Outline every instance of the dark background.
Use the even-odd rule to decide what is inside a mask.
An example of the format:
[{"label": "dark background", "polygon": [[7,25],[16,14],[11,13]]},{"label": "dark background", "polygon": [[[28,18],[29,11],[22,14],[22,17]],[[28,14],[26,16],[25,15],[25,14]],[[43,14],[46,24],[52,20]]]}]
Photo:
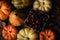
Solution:
[{"label": "dark background", "polygon": [[[53,30],[56,36],[56,40],[60,40],[60,0],[51,0],[52,4],[52,8],[49,12],[45,12],[46,14],[50,16],[49,20],[48,20],[44,29],[49,29]],[[29,12],[33,7],[34,6],[32,5],[29,6],[25,8],[19,10],[23,10],[27,17],[29,13]],[[4,0],[8,2],[9,2],[10,5],[11,3],[12,9],[13,10],[15,10],[16,9],[13,4],[12,5],[11,2],[11,0]],[[8,22],[10,21],[6,21],[9,19],[6,19],[5,21],[8,25],[9,23]],[[33,5],[33,3],[35,0],[31,0],[32,2]],[[1,40],[2,40],[2,39],[1,38]]]}]

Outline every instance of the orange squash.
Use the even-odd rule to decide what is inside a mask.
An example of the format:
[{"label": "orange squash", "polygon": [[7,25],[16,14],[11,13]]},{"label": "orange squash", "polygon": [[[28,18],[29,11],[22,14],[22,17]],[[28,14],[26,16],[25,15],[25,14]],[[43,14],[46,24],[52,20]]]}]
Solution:
[{"label": "orange squash", "polygon": [[0,20],[4,20],[8,18],[9,15],[11,10],[11,6],[6,2],[4,1],[0,1]]},{"label": "orange squash", "polygon": [[48,29],[42,32],[40,32],[40,37],[39,35],[40,39],[41,40],[55,40],[55,36],[53,31]]},{"label": "orange squash", "polygon": [[12,11],[9,17],[9,20],[12,25],[16,26],[20,26],[24,23],[25,15],[22,13],[18,12],[18,10],[13,10],[15,11]]},{"label": "orange squash", "polygon": [[17,34],[17,30],[14,26],[10,25],[6,26],[5,26],[2,32],[2,37],[3,35],[4,39],[9,40],[14,40],[16,38]]}]

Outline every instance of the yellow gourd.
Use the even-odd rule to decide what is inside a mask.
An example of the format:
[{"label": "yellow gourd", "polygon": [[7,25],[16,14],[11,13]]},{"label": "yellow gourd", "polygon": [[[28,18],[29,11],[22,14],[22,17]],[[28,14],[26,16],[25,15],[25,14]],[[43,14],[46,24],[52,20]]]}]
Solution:
[{"label": "yellow gourd", "polygon": [[37,39],[37,35],[33,29],[31,28],[23,28],[25,29],[21,29],[17,35],[17,40],[36,40]]},{"label": "yellow gourd", "polygon": [[51,8],[51,1],[49,0],[36,0],[33,5],[33,7],[36,11],[36,9],[46,12],[48,12]]}]

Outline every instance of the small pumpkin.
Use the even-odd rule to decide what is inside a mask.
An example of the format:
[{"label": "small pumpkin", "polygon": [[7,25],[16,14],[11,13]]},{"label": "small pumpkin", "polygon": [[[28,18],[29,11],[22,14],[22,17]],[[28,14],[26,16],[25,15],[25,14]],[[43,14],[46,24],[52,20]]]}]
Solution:
[{"label": "small pumpkin", "polygon": [[17,40],[36,40],[37,39],[37,35],[33,29],[31,28],[23,28],[25,29],[21,29],[17,35]]},{"label": "small pumpkin", "polygon": [[55,40],[55,36],[53,31],[48,29],[42,32],[40,32],[40,40]]},{"label": "small pumpkin", "polygon": [[10,25],[6,26],[5,26],[2,32],[2,37],[3,35],[4,39],[9,40],[14,40],[16,38],[17,34],[17,30],[14,26]]},{"label": "small pumpkin", "polygon": [[8,18],[9,15],[11,10],[11,6],[6,2],[4,1],[0,1],[0,20],[4,20]]},{"label": "small pumpkin", "polygon": [[20,9],[25,7],[29,5],[30,5],[30,0],[12,0],[12,4],[18,9]]},{"label": "small pumpkin", "polygon": [[36,9],[46,12],[48,12],[51,8],[51,4],[50,0],[36,0],[33,5],[33,7],[36,11]]},{"label": "small pumpkin", "polygon": [[21,26],[24,22],[25,18],[25,14],[19,11],[19,10],[16,10],[12,11],[9,17],[9,20],[12,25],[17,26]]}]

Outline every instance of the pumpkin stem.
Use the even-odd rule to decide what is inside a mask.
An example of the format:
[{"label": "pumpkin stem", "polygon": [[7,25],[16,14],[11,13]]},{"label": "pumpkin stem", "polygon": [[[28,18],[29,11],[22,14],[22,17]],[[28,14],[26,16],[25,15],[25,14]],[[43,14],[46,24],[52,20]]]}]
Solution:
[{"label": "pumpkin stem", "polygon": [[43,6],[45,4],[43,1]]},{"label": "pumpkin stem", "polygon": [[50,37],[49,35],[48,38]]},{"label": "pumpkin stem", "polygon": [[29,40],[28,36],[27,39]]},{"label": "pumpkin stem", "polygon": [[47,35],[46,40],[48,40],[49,37],[50,39],[50,36],[48,36]]},{"label": "pumpkin stem", "polygon": [[29,37],[25,37],[27,38],[24,38],[24,40],[29,40]]},{"label": "pumpkin stem", "polygon": [[12,31],[9,31],[10,34]]},{"label": "pumpkin stem", "polygon": [[19,14],[14,14],[17,16]]}]

